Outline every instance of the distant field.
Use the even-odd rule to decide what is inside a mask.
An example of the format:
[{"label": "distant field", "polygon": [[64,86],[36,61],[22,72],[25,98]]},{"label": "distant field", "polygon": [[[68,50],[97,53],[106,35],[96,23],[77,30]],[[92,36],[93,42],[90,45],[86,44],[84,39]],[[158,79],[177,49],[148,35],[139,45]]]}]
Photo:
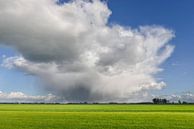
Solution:
[{"label": "distant field", "polygon": [[46,105],[14,104],[0,104],[0,128],[3,129],[194,129],[194,105]]}]

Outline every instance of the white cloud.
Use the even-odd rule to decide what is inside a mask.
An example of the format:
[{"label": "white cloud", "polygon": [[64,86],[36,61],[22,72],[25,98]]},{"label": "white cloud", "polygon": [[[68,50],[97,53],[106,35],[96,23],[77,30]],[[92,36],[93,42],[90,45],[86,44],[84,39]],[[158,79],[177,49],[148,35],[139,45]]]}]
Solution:
[{"label": "white cloud", "polygon": [[183,92],[181,93],[177,94],[179,93],[175,94],[167,95],[160,96],[161,98],[165,98],[169,100],[171,101],[169,102],[178,102],[180,99],[181,102],[186,101],[184,102],[194,103],[194,94],[190,92]]},{"label": "white cloud", "polygon": [[76,0],[57,6],[54,0],[19,0],[15,1],[11,0],[4,1],[0,0],[0,43],[13,47],[21,53],[21,56],[11,57],[5,58],[2,66],[9,68],[16,67],[26,72],[37,76],[41,78],[45,84],[44,89],[63,97],[68,100],[100,100],[102,101],[120,99],[130,97],[131,94],[140,92],[143,90],[160,89],[167,85],[163,82],[158,82],[153,76],[162,70],[159,66],[173,53],[174,46],[169,45],[169,41],[174,37],[173,31],[160,26],[142,26],[136,29],[119,25],[115,25],[109,26],[108,19],[111,13],[106,4],[98,0],[88,1]]},{"label": "white cloud", "polygon": [[27,103],[28,101],[28,103],[39,102],[44,102],[49,103],[58,101],[58,98],[55,96],[51,94],[50,94],[43,96],[44,95],[40,96],[35,96],[27,95],[21,92],[13,92],[7,93],[0,91],[0,102],[23,102]]}]

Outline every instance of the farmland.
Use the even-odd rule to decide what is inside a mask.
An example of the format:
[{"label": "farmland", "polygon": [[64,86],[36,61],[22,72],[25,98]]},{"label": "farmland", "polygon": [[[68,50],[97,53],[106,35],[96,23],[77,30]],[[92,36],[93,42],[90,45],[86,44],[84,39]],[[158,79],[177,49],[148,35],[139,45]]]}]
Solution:
[{"label": "farmland", "polygon": [[0,128],[3,129],[194,129],[194,105],[137,105],[133,105],[101,104],[67,104],[61,105],[47,104],[0,104]]}]

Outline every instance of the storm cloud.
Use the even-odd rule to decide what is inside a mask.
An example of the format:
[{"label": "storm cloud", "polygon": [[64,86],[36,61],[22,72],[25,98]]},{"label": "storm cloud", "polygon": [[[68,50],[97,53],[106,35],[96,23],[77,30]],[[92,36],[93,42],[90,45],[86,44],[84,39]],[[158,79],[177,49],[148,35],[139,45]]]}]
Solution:
[{"label": "storm cloud", "polygon": [[40,78],[44,83],[43,88],[48,91],[68,101],[100,101],[125,100],[130,99],[130,95],[141,93],[142,91],[154,89],[161,89],[166,86],[165,82],[156,80],[155,75],[162,70],[159,66],[170,56],[174,49],[174,46],[170,45],[169,41],[175,36],[173,31],[164,27],[155,25],[147,26],[141,26],[137,28],[133,28],[110,23],[109,18],[112,12],[108,7],[106,2],[98,0],[75,0],[61,4],[56,4],[56,0],[5,0],[7,1],[0,0],[0,44],[6,45],[14,48],[22,55],[18,56],[4,58],[2,66],[9,68],[16,68]]}]

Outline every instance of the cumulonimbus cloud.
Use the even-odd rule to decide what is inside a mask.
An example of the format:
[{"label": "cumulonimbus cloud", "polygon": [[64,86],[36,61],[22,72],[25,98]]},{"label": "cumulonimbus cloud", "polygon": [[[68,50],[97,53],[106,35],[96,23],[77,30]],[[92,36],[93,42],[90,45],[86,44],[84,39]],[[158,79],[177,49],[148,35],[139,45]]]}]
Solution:
[{"label": "cumulonimbus cloud", "polygon": [[60,5],[56,4],[56,0],[15,0],[17,1],[9,0],[6,1],[0,0],[0,44],[8,45],[15,48],[22,56],[18,56],[5,58],[2,65],[9,68],[15,67],[28,73],[39,77],[45,84],[44,89],[58,95],[67,100],[78,101],[82,100],[91,101],[97,100],[102,101],[129,99],[130,94],[152,89],[160,89],[167,85],[163,82],[159,82],[155,79],[154,75],[163,70],[159,66],[170,56],[174,48],[169,42],[174,36],[174,32],[161,26],[151,25],[153,26],[141,26],[135,29],[129,27],[109,23],[108,19],[112,13],[105,2],[98,0],[86,1],[88,0],[74,0]]}]

